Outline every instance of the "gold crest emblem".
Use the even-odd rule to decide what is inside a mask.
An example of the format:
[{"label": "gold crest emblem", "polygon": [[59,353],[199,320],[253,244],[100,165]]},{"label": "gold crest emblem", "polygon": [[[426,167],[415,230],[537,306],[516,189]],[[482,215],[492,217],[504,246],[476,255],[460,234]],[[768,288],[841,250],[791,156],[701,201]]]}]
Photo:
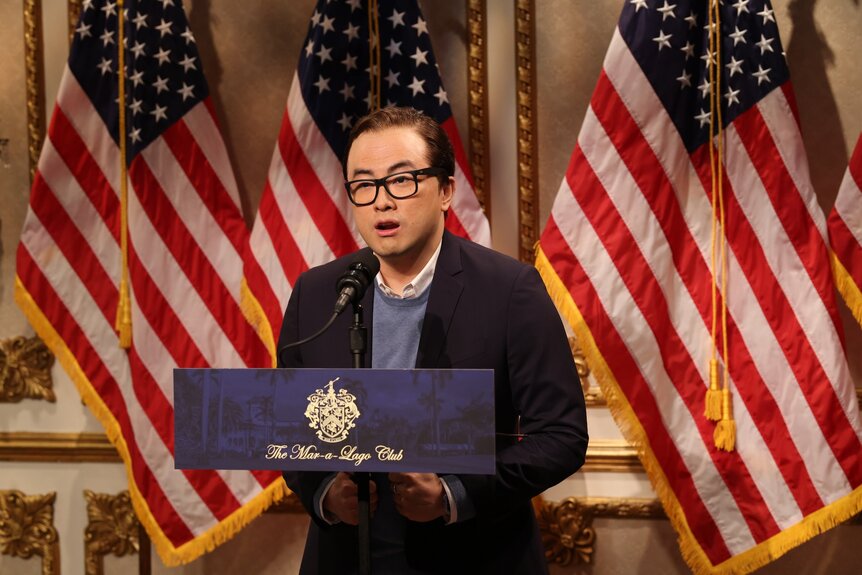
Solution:
[{"label": "gold crest emblem", "polygon": [[314,394],[308,396],[309,403],[304,415],[310,420],[309,427],[316,430],[316,435],[322,442],[335,443],[345,440],[351,428],[355,427],[354,421],[361,415],[355,402],[356,397],[343,388],[336,393],[333,384],[341,378],[336,378],[328,383],[323,389],[317,389]]}]

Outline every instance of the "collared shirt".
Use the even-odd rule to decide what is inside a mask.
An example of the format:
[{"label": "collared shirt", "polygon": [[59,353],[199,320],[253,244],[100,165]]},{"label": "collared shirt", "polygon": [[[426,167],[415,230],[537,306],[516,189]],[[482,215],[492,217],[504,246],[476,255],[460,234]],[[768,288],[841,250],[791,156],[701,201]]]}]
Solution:
[{"label": "collared shirt", "polygon": [[384,283],[381,273],[376,276],[377,283],[383,293],[387,296],[393,298],[408,299],[417,297],[430,287],[441,250],[442,244],[442,237],[435,251],[422,270],[409,282],[404,287],[401,294],[398,294]]}]

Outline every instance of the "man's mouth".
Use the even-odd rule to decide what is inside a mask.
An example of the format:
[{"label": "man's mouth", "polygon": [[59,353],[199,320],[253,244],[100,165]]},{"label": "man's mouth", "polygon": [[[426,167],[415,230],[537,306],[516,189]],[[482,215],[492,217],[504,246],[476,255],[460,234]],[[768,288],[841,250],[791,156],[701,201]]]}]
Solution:
[{"label": "man's mouth", "polygon": [[394,234],[400,226],[398,222],[394,221],[380,221],[375,224],[375,228],[379,235],[385,236]]}]

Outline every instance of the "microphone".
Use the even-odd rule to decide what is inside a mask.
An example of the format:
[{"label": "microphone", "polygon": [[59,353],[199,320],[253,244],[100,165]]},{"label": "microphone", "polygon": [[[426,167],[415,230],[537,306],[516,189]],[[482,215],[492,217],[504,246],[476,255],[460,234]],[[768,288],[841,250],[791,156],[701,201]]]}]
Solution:
[{"label": "microphone", "polygon": [[358,303],[362,299],[367,288],[380,269],[380,262],[370,248],[366,247],[358,251],[348,269],[339,279],[336,285],[336,290],[339,294],[334,309],[334,315],[340,314],[349,303]]}]

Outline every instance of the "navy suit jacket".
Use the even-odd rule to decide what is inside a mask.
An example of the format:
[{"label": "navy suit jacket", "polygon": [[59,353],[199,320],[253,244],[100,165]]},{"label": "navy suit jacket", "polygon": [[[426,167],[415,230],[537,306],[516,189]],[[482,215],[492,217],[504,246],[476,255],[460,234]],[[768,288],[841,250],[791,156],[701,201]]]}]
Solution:
[{"label": "navy suit jacket", "polygon": [[[535,268],[445,232],[421,331],[416,367],[494,369],[497,433],[496,476],[459,475],[476,509],[475,518],[448,526],[440,519],[427,523],[406,522],[405,553],[412,568],[431,573],[547,574],[543,549],[530,499],[571,475],[583,465],[588,438],[583,394],[562,323]],[[298,496],[312,517],[301,574],[344,574],[356,569],[356,527],[328,524],[316,516],[312,500],[326,473],[284,473],[287,484]],[[313,334],[329,319],[334,304],[337,279],[345,272],[353,256],[347,256],[300,275],[287,306],[278,347]],[[352,367],[347,334],[352,318],[348,309],[323,336],[303,346],[281,352],[280,365],[288,367]],[[372,326],[373,289],[368,289],[363,300],[366,327]],[[514,434],[519,416],[522,441],[501,434]]]}]

